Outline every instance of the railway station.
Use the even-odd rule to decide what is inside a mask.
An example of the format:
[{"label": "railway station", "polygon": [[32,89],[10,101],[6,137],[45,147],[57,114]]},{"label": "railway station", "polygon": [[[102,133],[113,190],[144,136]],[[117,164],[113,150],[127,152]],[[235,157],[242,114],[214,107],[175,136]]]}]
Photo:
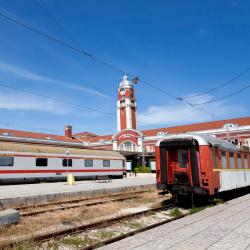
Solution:
[{"label": "railway station", "polygon": [[[13,142],[26,143],[35,145],[58,146],[85,148],[118,151],[126,158],[126,167],[128,171],[133,171],[137,165],[145,165],[149,168],[150,172],[155,172],[155,146],[158,141],[169,135],[184,133],[193,133],[203,135],[208,135],[225,140],[233,142],[238,147],[244,147],[248,148],[250,144],[250,117],[245,117],[199,123],[170,127],[166,127],[141,131],[137,129],[137,117],[136,84],[126,76],[124,76],[118,85],[116,109],[117,111],[117,133],[110,135],[97,135],[91,132],[84,132],[74,133],[71,125],[65,125],[63,135],[58,135],[6,129],[0,129],[0,141],[7,142]],[[65,149],[68,153],[68,158],[72,158],[70,150]]]},{"label": "railway station", "polygon": [[[222,193],[248,189],[250,182],[250,155],[249,151],[250,133],[250,117],[239,118],[144,131],[136,131],[136,103],[134,85],[127,77],[123,77],[118,89],[117,116],[117,133],[111,136],[98,136],[88,132],[73,134],[71,126],[65,126],[65,135],[57,135],[2,129],[0,137],[0,166],[1,181],[0,198],[0,225],[8,226],[3,232],[4,237],[0,244],[0,248],[7,248],[15,247],[48,249],[49,248],[82,249],[110,249],[225,249],[249,249],[250,245],[248,234],[249,220],[244,220],[249,212],[249,194],[223,202],[223,199],[218,199]],[[144,163],[149,170],[148,173],[136,173],[136,166]],[[199,202],[206,200],[206,205],[200,207]],[[235,241],[240,233],[241,242]],[[33,242],[31,246],[27,247],[26,242]],[[34,225],[31,233],[29,224]],[[42,222],[46,221],[46,228]],[[183,207],[183,201],[187,202]]]},{"label": "railway station", "polygon": [[250,74],[248,36],[250,3],[242,1],[183,1],[143,1],[83,1],[33,0],[22,2],[13,0],[0,3],[1,56],[0,69],[0,249],[7,250],[110,250],[194,250],[250,250],[250,153],[249,78]]}]

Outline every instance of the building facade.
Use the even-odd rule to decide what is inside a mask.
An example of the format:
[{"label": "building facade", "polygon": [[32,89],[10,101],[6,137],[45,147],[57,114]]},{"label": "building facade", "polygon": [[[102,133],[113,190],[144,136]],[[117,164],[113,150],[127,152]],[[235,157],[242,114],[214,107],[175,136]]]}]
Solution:
[{"label": "building facade", "polygon": [[42,144],[55,145],[67,145],[82,148],[90,147],[96,149],[113,150],[120,151],[128,160],[132,160],[135,162],[147,160],[145,161],[147,162],[154,159],[155,149],[155,145],[158,140],[169,134],[186,133],[190,132],[200,134],[210,135],[227,140],[229,140],[240,146],[250,146],[250,116],[246,117],[222,120],[211,122],[198,123],[192,124],[139,131],[137,127],[137,107],[135,91],[135,84],[129,80],[127,76],[124,76],[118,87],[117,94],[117,130],[115,134],[100,136],[90,132],[72,133],[72,127],[69,125],[65,126],[65,130],[64,135],[57,135],[5,129],[0,129],[0,140]]},{"label": "building facade", "polygon": [[[231,141],[238,145],[246,146],[250,146],[250,117],[237,118],[210,122],[200,123],[178,126],[139,131],[137,128],[137,107],[135,93],[135,84],[129,80],[127,76],[124,76],[118,88],[117,94],[118,98],[117,103],[117,133],[112,135],[98,136],[93,136],[90,140],[88,146],[100,149],[108,149],[117,150],[123,153],[128,158],[132,156],[143,159],[143,157],[150,159],[154,159],[155,144],[158,140],[169,134],[186,133],[191,132],[193,133],[210,135],[227,140]],[[85,139],[82,137],[86,136],[86,132],[73,135],[79,139]]]}]

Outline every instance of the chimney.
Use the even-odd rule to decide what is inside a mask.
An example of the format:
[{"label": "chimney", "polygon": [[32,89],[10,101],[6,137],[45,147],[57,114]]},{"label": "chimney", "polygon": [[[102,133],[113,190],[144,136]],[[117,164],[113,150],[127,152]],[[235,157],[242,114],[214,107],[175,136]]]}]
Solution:
[{"label": "chimney", "polygon": [[66,125],[65,128],[65,137],[70,138],[72,138],[72,126],[70,125]]}]

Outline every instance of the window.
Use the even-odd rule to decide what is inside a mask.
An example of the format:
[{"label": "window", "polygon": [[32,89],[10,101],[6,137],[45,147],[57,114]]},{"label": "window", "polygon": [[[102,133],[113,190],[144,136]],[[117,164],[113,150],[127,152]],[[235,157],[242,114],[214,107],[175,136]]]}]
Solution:
[{"label": "window", "polygon": [[46,167],[48,164],[48,159],[46,158],[36,158],[36,166],[41,167]]},{"label": "window", "polygon": [[14,157],[0,157],[0,166],[13,166],[14,164]]},{"label": "window", "polygon": [[157,133],[157,136],[164,136],[166,134],[162,131],[161,131]]},{"label": "window", "polygon": [[85,160],[85,167],[93,167],[93,160]]},{"label": "window", "polygon": [[218,168],[217,155],[216,149],[214,148],[213,147],[212,152],[213,164],[213,168]]},{"label": "window", "polygon": [[241,170],[242,166],[241,154],[237,154],[237,156],[238,168],[240,168]]},{"label": "window", "polygon": [[235,168],[235,164],[234,155],[233,153],[229,153],[229,154],[230,168],[233,169]]},{"label": "window", "polygon": [[178,164],[180,168],[186,168],[187,166],[187,158],[188,160],[187,154],[187,150],[181,150],[183,149],[179,150],[178,151]]},{"label": "window", "polygon": [[110,160],[103,160],[103,167],[110,167]]},{"label": "window", "polygon": [[68,167],[66,166],[71,167],[72,167],[72,159],[68,159],[66,158],[62,160],[62,163],[63,167]]},{"label": "window", "polygon": [[137,145],[130,141],[126,141],[122,143],[119,145],[119,150],[124,151],[136,152],[137,150]]},{"label": "window", "polygon": [[226,153],[222,151],[221,154],[222,168],[227,168],[227,162]]}]

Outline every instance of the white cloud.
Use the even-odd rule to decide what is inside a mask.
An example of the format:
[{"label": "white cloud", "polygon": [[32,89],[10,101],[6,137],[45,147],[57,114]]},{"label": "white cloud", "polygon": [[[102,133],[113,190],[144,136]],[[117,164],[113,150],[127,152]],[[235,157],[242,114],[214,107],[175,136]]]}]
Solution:
[{"label": "white cloud", "polygon": [[[210,121],[212,118],[210,115],[195,108],[190,107],[182,103],[174,103],[170,103],[166,105],[162,106],[151,106],[145,111],[138,114],[138,123],[143,126],[144,125],[161,125],[166,126],[174,124],[174,125],[179,124],[186,124],[196,122]],[[237,113],[242,111],[241,107],[235,105],[233,106],[228,104],[224,102],[215,102],[210,104],[198,106],[198,107],[203,109],[209,112],[214,114],[215,120],[224,117],[228,117],[233,116],[234,113]],[[212,96],[206,96],[198,97],[187,100],[193,103],[199,103],[208,101],[212,99]]]},{"label": "white cloud", "polygon": [[31,95],[27,94],[16,93],[10,92],[0,92],[0,109],[18,111],[40,111],[54,114],[59,115],[68,114],[72,116],[92,118],[100,117],[101,114],[99,112],[86,109],[77,107],[72,105],[70,105],[40,97],[35,97]]},{"label": "white cloud", "polygon": [[79,91],[85,92],[98,96],[102,97],[109,98],[109,96],[101,92],[88,87],[86,87],[72,83],[66,82],[60,80],[47,77],[30,71],[19,67],[2,62],[0,62],[0,70],[5,72],[10,73],[16,76],[33,81],[44,82],[45,82],[65,87],[66,88]]},{"label": "white cloud", "polygon": [[1,92],[0,95],[0,109],[13,110],[18,110],[39,111],[43,111],[57,114],[61,114],[70,112],[71,107],[67,107],[67,106],[61,103],[53,101],[54,100],[46,100],[42,98],[29,96],[29,95],[20,94],[6,93]]}]

